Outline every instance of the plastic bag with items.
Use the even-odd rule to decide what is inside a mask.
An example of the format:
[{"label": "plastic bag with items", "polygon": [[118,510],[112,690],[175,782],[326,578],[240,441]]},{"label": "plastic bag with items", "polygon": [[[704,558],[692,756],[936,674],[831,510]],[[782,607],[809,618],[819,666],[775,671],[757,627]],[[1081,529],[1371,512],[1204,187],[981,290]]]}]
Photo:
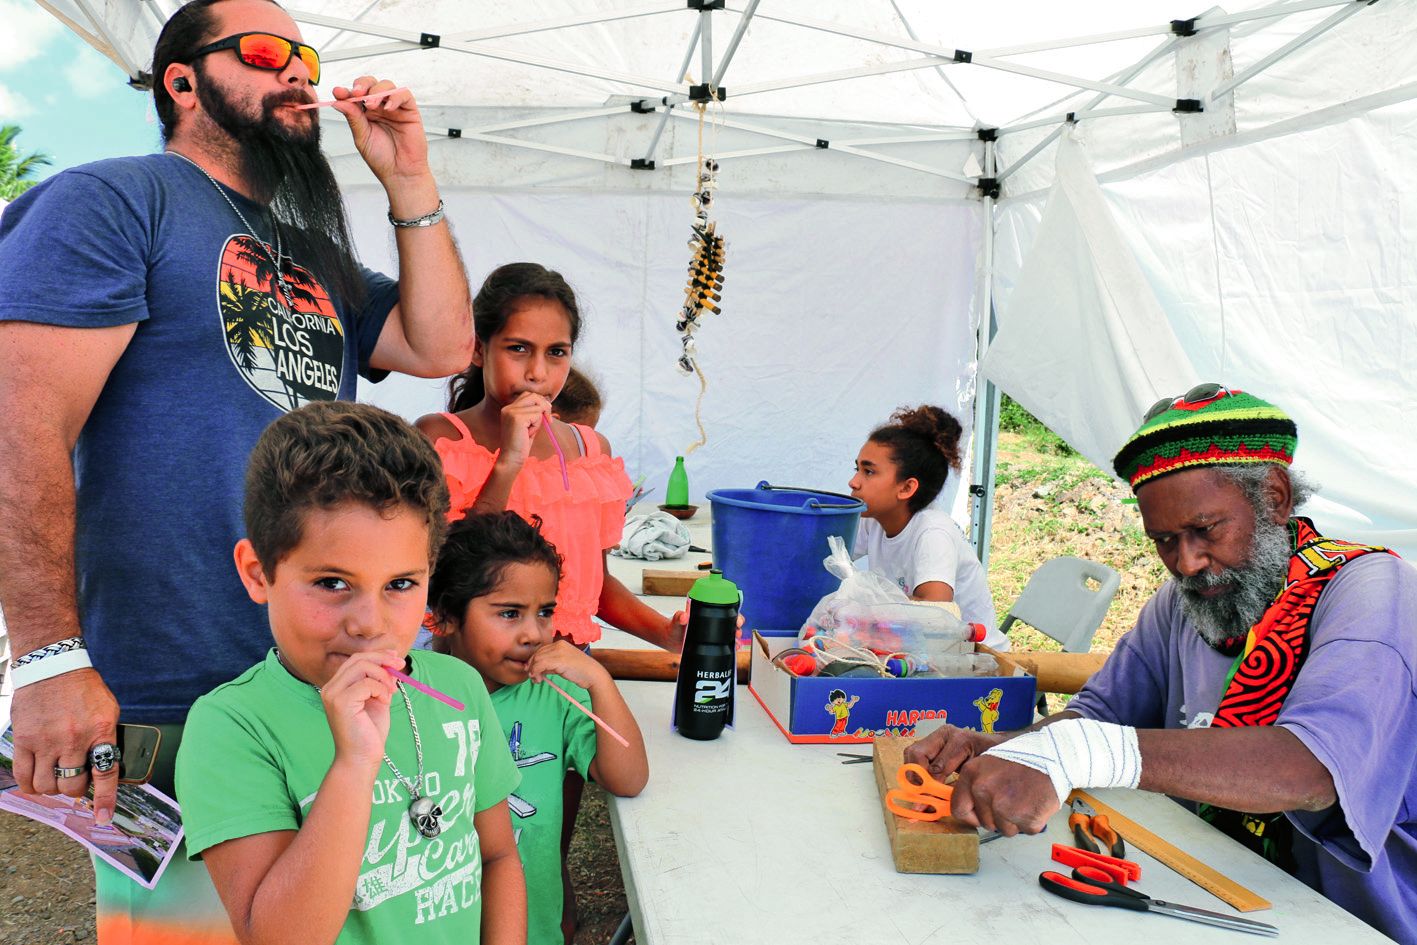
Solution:
[{"label": "plastic bag with items", "polygon": [[926,603],[912,602],[899,587],[881,572],[856,569],[841,537],[828,537],[831,553],[823,562],[828,571],[842,580],[839,587],[819,601],[799,633],[799,644],[806,650],[847,647],[886,659],[893,656],[909,656],[911,675],[932,671],[948,675],[971,674],[973,643],[982,638],[981,629],[965,623],[948,610]]}]

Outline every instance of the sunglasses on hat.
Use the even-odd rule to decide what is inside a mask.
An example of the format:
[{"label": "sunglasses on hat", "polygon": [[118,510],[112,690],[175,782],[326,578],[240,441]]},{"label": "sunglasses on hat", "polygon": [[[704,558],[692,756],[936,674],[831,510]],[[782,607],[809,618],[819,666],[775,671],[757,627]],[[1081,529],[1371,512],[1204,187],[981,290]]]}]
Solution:
[{"label": "sunglasses on hat", "polygon": [[288,66],[292,57],[298,55],[308,71],[310,84],[318,84],[320,76],[320,61],[318,52],[311,46],[268,33],[258,32],[248,32],[230,36],[204,46],[192,54],[192,59],[225,49],[233,49],[244,64],[256,68],[274,71],[282,71]]},{"label": "sunglasses on hat", "polygon": [[1203,383],[1192,388],[1184,394],[1177,397],[1166,397],[1159,400],[1145,413],[1142,423],[1149,422],[1168,410],[1187,405],[1199,405],[1222,396],[1231,396],[1238,392],[1216,383]]}]

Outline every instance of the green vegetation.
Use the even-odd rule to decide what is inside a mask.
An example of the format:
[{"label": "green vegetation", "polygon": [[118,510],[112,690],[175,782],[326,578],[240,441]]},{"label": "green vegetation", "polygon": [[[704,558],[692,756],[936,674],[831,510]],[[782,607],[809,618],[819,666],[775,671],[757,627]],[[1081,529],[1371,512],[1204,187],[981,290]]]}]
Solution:
[{"label": "green vegetation", "polygon": [[0,125],[0,199],[7,201],[13,200],[38,182],[34,177],[40,167],[52,164],[52,157],[39,151],[23,154],[14,142],[21,130],[20,126],[12,124]]},{"label": "green vegetation", "polygon": [[1001,401],[999,427],[1001,432],[1017,433],[1038,452],[1052,453],[1062,456],[1076,456],[1076,452],[1072,447],[1019,404],[1007,395],[1003,395]]},{"label": "green vegetation", "polygon": [[[1141,528],[1140,517],[1127,487],[1076,453],[1064,454],[1051,449],[1045,437],[1056,437],[1014,403],[1015,418],[1027,424],[1026,429],[1001,432],[996,470],[995,515],[989,570],[989,581],[997,613],[1001,619],[1038,566],[1052,557],[1071,555],[1103,562],[1120,572],[1122,583],[1093,642],[1094,650],[1111,650],[1119,636],[1131,627],[1142,604],[1165,580],[1165,571]],[[1017,624],[1011,632],[1014,647],[1058,650],[1058,644],[1031,628]]]}]

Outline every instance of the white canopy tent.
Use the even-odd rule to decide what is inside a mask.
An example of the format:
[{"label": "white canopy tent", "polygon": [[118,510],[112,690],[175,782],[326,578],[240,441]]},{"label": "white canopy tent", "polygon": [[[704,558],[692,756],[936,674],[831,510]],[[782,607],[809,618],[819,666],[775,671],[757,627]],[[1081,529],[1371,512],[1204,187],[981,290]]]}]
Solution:
[{"label": "white canopy tent", "polygon": [[[1103,0],[1069,5],[1003,0],[966,9],[920,0],[790,0],[459,3],[452,0],[309,0],[291,11],[336,82],[370,72],[414,89],[430,132],[432,159],[475,284],[499,263],[530,257],[566,272],[589,314],[578,355],[610,395],[603,429],[633,470],[661,483],[675,455],[696,440],[696,382],[675,372],[692,189],[701,150],[722,162],[716,217],[729,242],[722,315],[707,315],[698,335],[708,444],[689,461],[693,492],[758,481],[841,488],[863,436],[899,403],[940,402],[980,429],[973,467],[975,536],[987,537],[996,394],[975,380],[996,319],[1001,333],[983,371],[1102,466],[1152,400],[1211,378],[1241,385],[1286,406],[1301,426],[1300,463],[1325,485],[1320,524],[1346,536],[1417,550],[1417,502],[1403,486],[1417,443],[1399,417],[1412,398],[1405,347],[1417,315],[1417,47],[1417,0],[1283,0],[1196,15],[1159,0]],[[174,0],[39,0],[143,85],[154,37]],[[325,118],[364,255],[371,266],[393,267],[380,190],[348,147],[338,117]],[[399,379],[365,394],[410,416],[440,407],[439,386]]]}]

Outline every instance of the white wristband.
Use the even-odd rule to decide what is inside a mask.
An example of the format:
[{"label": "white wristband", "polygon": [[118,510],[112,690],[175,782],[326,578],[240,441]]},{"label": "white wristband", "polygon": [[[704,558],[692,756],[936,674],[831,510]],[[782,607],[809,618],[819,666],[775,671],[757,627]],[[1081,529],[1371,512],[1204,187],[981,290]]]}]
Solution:
[{"label": "white wristband", "polygon": [[11,681],[16,690],[73,671],[86,668],[92,668],[92,664],[86,649],[74,649],[69,651],[10,668]]},{"label": "white wristband", "polygon": [[1060,807],[1075,788],[1137,787],[1140,781],[1142,761],[1135,727],[1075,717],[1052,723],[1037,731],[1016,736],[984,753],[1040,771],[1048,775],[1058,796]]}]

